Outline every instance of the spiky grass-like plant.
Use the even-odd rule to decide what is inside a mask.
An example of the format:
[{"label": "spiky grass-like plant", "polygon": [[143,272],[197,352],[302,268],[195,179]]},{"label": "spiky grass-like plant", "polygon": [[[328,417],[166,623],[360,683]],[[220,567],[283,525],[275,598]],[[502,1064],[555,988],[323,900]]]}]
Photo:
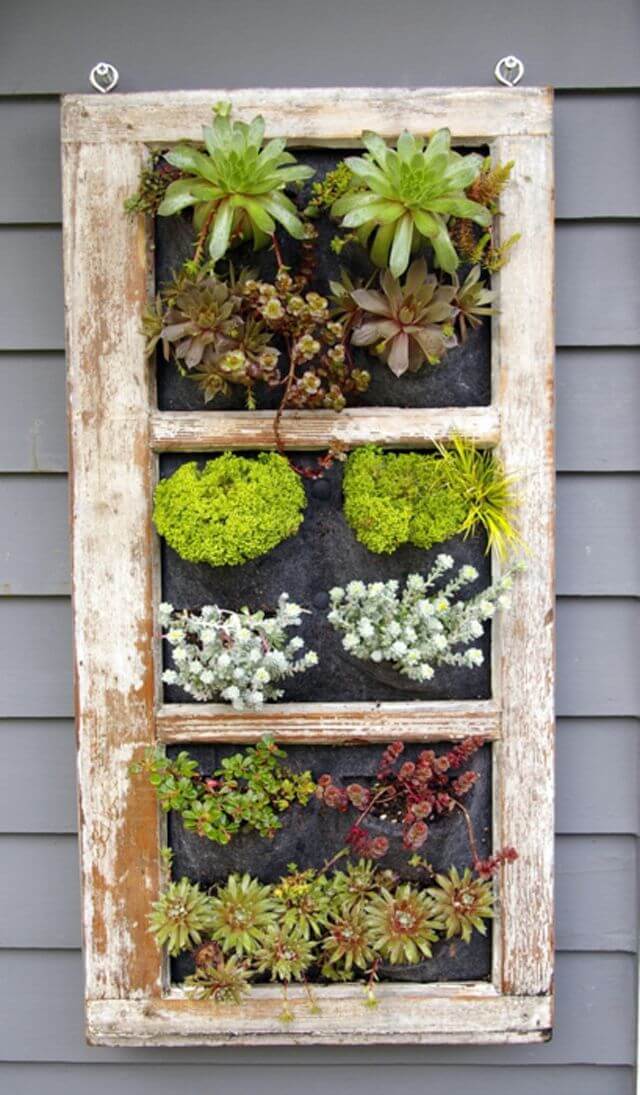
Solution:
[{"label": "spiky grass-like plant", "polygon": [[198,966],[194,973],[185,978],[184,985],[188,993],[194,1000],[210,1000],[216,1003],[226,1003],[241,1004],[248,994],[252,975],[251,970],[234,954],[218,961],[214,964]]},{"label": "spiky grass-like plant", "polygon": [[225,953],[235,952],[236,956],[253,955],[258,951],[267,933],[276,923],[276,906],[272,894],[272,888],[245,874],[241,876],[237,874],[230,875],[225,885],[218,888],[216,896],[211,899],[211,938],[219,943]]},{"label": "spiky grass-like plant", "polygon": [[407,883],[397,887],[393,893],[384,888],[369,900],[366,910],[366,921],[371,944],[381,957],[392,964],[413,963],[432,956],[431,944],[437,940],[442,924],[435,914],[433,902],[427,894]]},{"label": "spiky grass-like plant", "polygon": [[426,363],[437,364],[446,351],[457,344],[452,325],[455,312],[452,302],[455,294],[455,286],[440,284],[434,274],[429,276],[424,258],[412,262],[403,284],[387,270],[380,276],[380,291],[362,288],[353,290],[351,296],[363,313],[353,327],[352,342],[358,346],[374,346],[374,351],[398,377],[408,371],[416,372]]},{"label": "spiky grass-like plant", "polygon": [[272,139],[263,147],[265,121],[260,115],[249,123],[230,121],[227,108],[215,116],[212,125],[203,127],[204,152],[188,145],[177,145],[164,158],[186,176],[170,184],[157,211],[160,216],[172,215],[188,207],[194,207],[194,226],[208,241],[209,256],[214,263],[225,254],[231,243],[252,237],[255,250],[263,247],[275,230],[276,222],[295,238],[304,238],[304,228],[294,204],[283,192],[288,184],[302,182],[314,173],[312,168],[297,163],[294,156],[285,151],[285,139]]},{"label": "spiky grass-like plant", "polygon": [[456,867],[452,866],[446,875],[436,874],[437,887],[428,887],[428,893],[433,900],[433,912],[444,924],[447,940],[458,935],[468,944],[474,929],[483,935],[487,934],[485,920],[490,919],[494,916],[493,907],[494,897],[491,882],[473,876],[472,871],[467,867],[461,876]]},{"label": "spiky grass-like plant", "polygon": [[184,876],[179,882],[170,882],[161,897],[152,905],[152,911],[149,915],[149,930],[155,937],[158,944],[167,947],[168,953],[172,956],[201,943],[203,935],[209,934],[212,924],[212,914],[213,900],[206,894],[202,892],[197,884],[190,883]]},{"label": "spiky grass-like plant", "polygon": [[509,547],[523,543],[514,522],[519,503],[515,488],[516,476],[506,474],[499,458],[489,450],[479,450],[473,443],[455,435],[447,446],[436,443],[436,448],[442,457],[451,486],[463,497],[467,508],[466,517],[458,530],[466,536],[472,535],[480,525],[487,534],[487,551],[494,548],[501,559],[506,557]]},{"label": "spiky grass-like plant", "polygon": [[437,265],[451,274],[460,262],[447,231],[448,216],[467,218],[484,226],[491,224],[492,214],[486,207],[466,197],[465,192],[481,171],[483,160],[478,154],[461,155],[451,150],[451,135],[449,129],[439,129],[427,143],[405,131],[400,136],[396,149],[389,148],[382,138],[371,132],[364,132],[362,138],[368,154],[363,157],[348,157],[345,162],[358,181],[366,187],[365,192],[348,193],[333,203],[332,214],[343,218],[341,226],[357,230],[363,244],[375,232],[371,253],[372,262],[381,267],[388,265],[394,278],[401,276],[409,264],[412,249],[423,237],[432,244]]}]

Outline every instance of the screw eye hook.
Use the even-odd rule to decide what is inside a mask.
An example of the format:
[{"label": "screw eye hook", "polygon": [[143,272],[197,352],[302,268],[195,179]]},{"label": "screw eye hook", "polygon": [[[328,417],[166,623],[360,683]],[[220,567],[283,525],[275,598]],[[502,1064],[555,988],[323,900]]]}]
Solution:
[{"label": "screw eye hook", "polygon": [[514,55],[506,55],[499,60],[494,69],[494,76],[498,82],[508,87],[514,87],[520,82],[524,74],[524,65],[522,61]]},{"label": "screw eye hook", "polygon": [[89,75],[89,80],[94,89],[102,94],[106,94],[111,91],[117,86],[119,79],[119,74],[114,65],[106,62],[100,62],[93,67]]}]

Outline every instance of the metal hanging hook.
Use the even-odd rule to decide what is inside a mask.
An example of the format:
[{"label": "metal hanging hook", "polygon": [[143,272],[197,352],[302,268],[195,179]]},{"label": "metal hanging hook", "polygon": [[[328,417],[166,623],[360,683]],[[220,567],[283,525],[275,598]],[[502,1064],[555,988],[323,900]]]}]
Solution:
[{"label": "metal hanging hook", "polygon": [[110,63],[104,62],[100,62],[93,67],[89,75],[89,80],[94,89],[102,94],[106,94],[111,91],[117,86],[119,79],[119,73],[115,66]]},{"label": "metal hanging hook", "polygon": [[506,55],[499,60],[494,69],[494,76],[498,82],[508,87],[514,87],[520,82],[524,74],[524,65],[522,61],[514,55]]}]

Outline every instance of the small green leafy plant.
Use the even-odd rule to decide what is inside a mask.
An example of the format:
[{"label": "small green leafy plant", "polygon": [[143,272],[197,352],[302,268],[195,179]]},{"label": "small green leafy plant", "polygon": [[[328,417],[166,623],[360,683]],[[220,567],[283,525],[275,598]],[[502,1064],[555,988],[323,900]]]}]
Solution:
[{"label": "small green leafy plant", "polygon": [[169,477],[160,481],[155,489],[153,518],[157,531],[181,557],[191,562],[205,562],[212,566],[238,565],[271,551],[282,541],[296,533],[303,519],[306,497],[302,483],[285,458],[276,453],[260,453],[254,460],[226,452],[199,468],[196,462],[184,463]]},{"label": "small green leafy plant", "polygon": [[[186,829],[218,844],[227,844],[239,831],[252,830],[270,840],[282,826],[282,815],[294,804],[306,805],[314,794],[315,784],[308,770],[297,774],[282,762],[287,756],[270,737],[265,737],[255,745],[224,759],[219,767],[209,775],[204,775],[196,762],[183,750],[173,759],[154,749],[149,750],[142,762],[134,766],[134,773],[144,772],[155,789],[161,809],[166,813],[174,812],[180,816]],[[174,894],[176,899],[185,895]]]},{"label": "small green leafy plant", "polygon": [[406,542],[425,549],[459,534],[471,535],[482,527],[487,534],[487,551],[494,547],[503,558],[508,546],[520,543],[515,521],[518,502],[514,477],[506,475],[498,457],[490,451],[479,451],[470,441],[455,436],[448,446],[437,445],[437,453],[386,453],[374,446],[362,446],[347,457],[343,478],[344,513],[358,540],[370,550],[379,553],[390,553]]},{"label": "small green leafy plant", "polygon": [[166,161],[181,172],[182,177],[169,185],[157,211],[159,216],[169,216],[189,207],[194,208],[194,225],[199,237],[194,260],[197,264],[202,245],[206,244],[210,260],[214,263],[223,257],[231,244],[252,238],[255,249],[265,246],[274,232],[277,223],[296,239],[304,238],[304,228],[294,204],[284,193],[285,187],[302,182],[313,175],[313,169],[297,163],[294,156],[286,151],[284,139],[269,140],[263,147],[265,124],[261,116],[255,117],[250,124],[230,120],[228,104],[215,111],[212,125],[203,127],[205,152],[186,144],[176,146],[165,154]]},{"label": "small green leafy plant", "polygon": [[432,244],[436,264],[448,273],[453,273],[459,264],[459,258],[449,236],[447,223],[450,216],[468,219],[486,227],[491,223],[492,213],[486,206],[469,198],[465,193],[480,173],[483,162],[478,154],[461,155],[451,150],[451,135],[448,129],[439,129],[426,144],[406,131],[400,136],[396,149],[390,148],[382,138],[371,132],[365,132],[362,137],[367,153],[364,157],[349,157],[344,161],[359,183],[366,187],[365,191],[348,192],[337,199],[332,208],[332,215],[342,218],[342,227],[356,230],[360,242],[365,243],[375,233],[370,253],[373,262],[380,267],[388,266],[394,278],[400,277],[408,267],[412,251],[424,238]]}]

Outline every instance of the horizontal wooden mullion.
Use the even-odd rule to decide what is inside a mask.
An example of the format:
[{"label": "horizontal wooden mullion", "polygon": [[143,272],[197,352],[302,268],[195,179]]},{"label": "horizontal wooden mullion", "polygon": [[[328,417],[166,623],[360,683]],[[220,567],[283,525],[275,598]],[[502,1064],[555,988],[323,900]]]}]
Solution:
[{"label": "horizontal wooden mullion", "polygon": [[[490,446],[498,442],[500,423],[499,412],[495,406],[478,407],[405,410],[394,408],[351,408],[341,412],[309,411],[287,411],[282,416],[280,434],[285,448],[303,450],[323,449],[331,445],[348,447],[366,443],[425,446],[437,441],[446,441],[455,433],[472,439],[476,444]],[[156,412],[151,417],[150,429],[151,445],[155,451],[208,451],[232,446],[237,449],[276,448],[273,411],[238,412],[232,411],[206,412]]]},{"label": "horizontal wooden mullion", "polygon": [[473,734],[488,740],[500,739],[501,709],[492,701],[434,701],[412,703],[328,704],[284,704],[270,706],[262,711],[235,711],[226,705],[208,704],[173,704],[161,706],[156,714],[156,731],[158,740],[165,743],[192,742],[255,742],[268,732],[284,743],[356,744],[393,738],[405,741],[459,740]]}]

